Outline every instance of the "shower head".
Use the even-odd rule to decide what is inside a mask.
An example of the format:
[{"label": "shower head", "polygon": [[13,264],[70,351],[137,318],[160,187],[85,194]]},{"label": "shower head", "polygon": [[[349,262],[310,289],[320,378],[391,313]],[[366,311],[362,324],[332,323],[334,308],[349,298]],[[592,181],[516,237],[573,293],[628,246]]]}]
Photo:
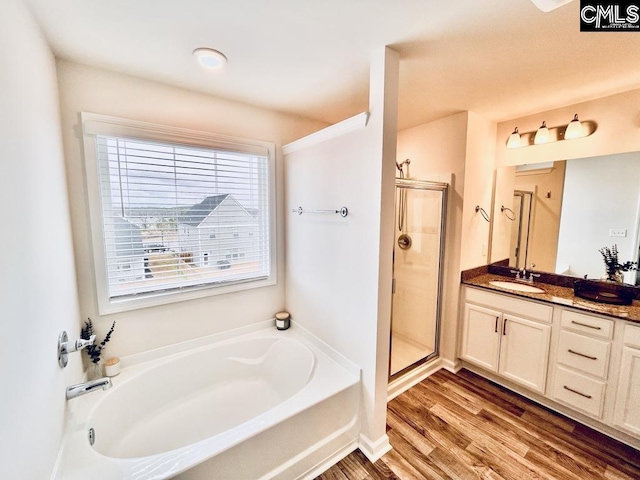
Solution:
[{"label": "shower head", "polygon": [[396,160],[396,167],[397,169],[400,173],[400,178],[405,178],[404,166],[406,163],[407,167],[407,177],[408,175],[408,167],[411,162],[410,159],[405,159],[403,162],[399,163]]},{"label": "shower head", "polygon": [[399,164],[396,160],[396,166],[398,170],[402,172],[403,171],[403,167],[406,163],[407,167],[411,162],[410,159],[407,159],[400,163]]}]

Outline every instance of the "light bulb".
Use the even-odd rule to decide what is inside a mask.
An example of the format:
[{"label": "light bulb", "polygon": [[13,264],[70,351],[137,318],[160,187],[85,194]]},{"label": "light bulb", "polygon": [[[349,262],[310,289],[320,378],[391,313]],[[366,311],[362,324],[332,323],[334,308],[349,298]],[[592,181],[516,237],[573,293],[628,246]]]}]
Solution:
[{"label": "light bulb", "polygon": [[567,126],[564,136],[565,140],[580,138],[585,136],[585,132],[583,127],[581,123],[578,118],[578,114],[575,114],[573,119]]},{"label": "light bulb", "polygon": [[521,138],[519,134],[518,129],[516,126],[513,132],[509,137],[507,143],[507,148],[517,148],[521,146]]},{"label": "light bulb", "polygon": [[549,135],[549,130],[546,125],[546,121],[543,121],[542,124],[537,131],[534,138],[534,144],[538,145],[539,144],[547,143],[549,141],[550,133]]}]

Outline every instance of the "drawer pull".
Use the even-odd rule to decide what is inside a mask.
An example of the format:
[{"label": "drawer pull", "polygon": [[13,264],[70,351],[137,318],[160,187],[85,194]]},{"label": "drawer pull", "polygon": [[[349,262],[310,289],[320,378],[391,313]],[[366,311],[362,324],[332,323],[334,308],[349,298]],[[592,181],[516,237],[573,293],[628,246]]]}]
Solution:
[{"label": "drawer pull", "polygon": [[506,335],[506,330],[507,320],[505,317],[503,324],[503,333],[502,331],[503,336]]},{"label": "drawer pull", "polygon": [[571,323],[574,324],[585,327],[597,330],[601,330],[601,327],[597,326],[595,326],[571,320]]},{"label": "drawer pull", "polygon": [[590,399],[593,397],[590,395],[584,394],[565,385],[564,384],[563,388],[571,392],[579,395],[588,399]]},{"label": "drawer pull", "polygon": [[590,356],[585,354],[574,351],[572,349],[568,349],[568,352],[572,354],[576,355],[593,360],[597,360],[597,357]]},{"label": "drawer pull", "polygon": [[496,316],[495,324],[495,328],[494,333],[497,333],[498,331],[498,324],[499,318],[500,317]]}]

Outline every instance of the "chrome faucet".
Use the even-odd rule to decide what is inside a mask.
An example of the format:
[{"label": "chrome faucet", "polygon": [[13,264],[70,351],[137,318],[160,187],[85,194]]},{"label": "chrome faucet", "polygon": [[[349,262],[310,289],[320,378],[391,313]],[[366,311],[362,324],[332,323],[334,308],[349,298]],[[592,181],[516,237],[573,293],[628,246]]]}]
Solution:
[{"label": "chrome faucet", "polygon": [[95,380],[82,383],[74,385],[67,387],[66,392],[66,399],[68,400],[84,395],[93,391],[99,388],[106,390],[112,387],[112,383],[111,378],[107,377],[103,377]]}]

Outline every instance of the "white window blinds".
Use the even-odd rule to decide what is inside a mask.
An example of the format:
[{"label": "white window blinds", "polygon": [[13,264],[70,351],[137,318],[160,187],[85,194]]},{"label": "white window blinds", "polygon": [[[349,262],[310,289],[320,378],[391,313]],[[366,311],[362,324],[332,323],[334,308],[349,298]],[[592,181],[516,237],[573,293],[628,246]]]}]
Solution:
[{"label": "white window blinds", "polygon": [[268,278],[271,273],[269,159],[266,149],[257,153],[251,146],[230,150],[167,143],[116,136],[95,135],[106,279],[109,300],[120,299],[148,294],[177,292],[195,288],[224,286]]}]

